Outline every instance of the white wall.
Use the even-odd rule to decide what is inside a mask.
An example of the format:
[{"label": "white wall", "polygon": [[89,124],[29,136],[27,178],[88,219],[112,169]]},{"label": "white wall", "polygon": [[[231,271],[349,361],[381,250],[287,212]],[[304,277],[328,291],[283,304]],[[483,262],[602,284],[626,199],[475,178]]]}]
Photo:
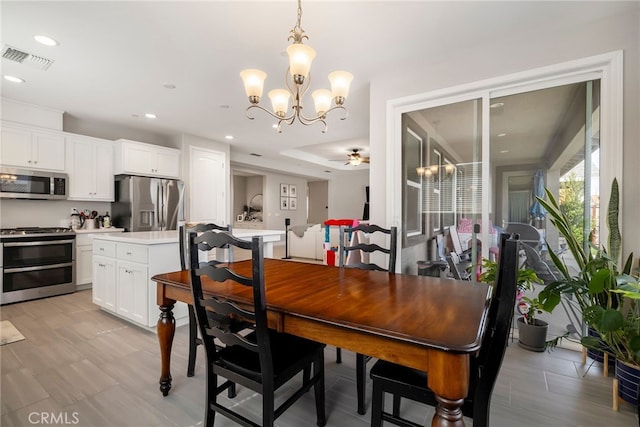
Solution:
[{"label": "white wall", "polygon": [[75,201],[57,200],[26,200],[2,199],[0,202],[0,228],[33,227],[69,227],[71,208],[77,208],[79,212],[85,209],[94,210],[98,211],[99,215],[103,215],[110,210],[110,203],[106,202]]},{"label": "white wall", "polygon": [[361,219],[363,212],[366,197],[365,188],[369,183],[369,171],[365,169],[356,171],[332,173],[332,178],[329,183],[329,207],[328,211],[330,219],[337,219],[348,218]]},{"label": "white wall", "polygon": [[[470,40],[469,48],[444,60],[437,58],[424,58],[412,64],[398,64],[397,68],[376,76],[371,83],[370,108],[370,153],[372,158],[387,159],[387,100],[408,96],[482,80],[622,49],[624,53],[624,171],[622,177],[622,190],[621,205],[624,252],[640,253],[640,228],[636,224],[636,211],[640,203],[640,192],[637,187],[637,166],[640,162],[640,79],[640,10],[638,12],[575,27],[568,23],[566,27],[553,32],[535,32],[516,38],[506,38],[489,45],[476,45]],[[371,221],[392,226],[393,219],[387,217],[387,178],[390,174],[384,161],[370,164]],[[418,49],[415,57],[420,57]]]}]

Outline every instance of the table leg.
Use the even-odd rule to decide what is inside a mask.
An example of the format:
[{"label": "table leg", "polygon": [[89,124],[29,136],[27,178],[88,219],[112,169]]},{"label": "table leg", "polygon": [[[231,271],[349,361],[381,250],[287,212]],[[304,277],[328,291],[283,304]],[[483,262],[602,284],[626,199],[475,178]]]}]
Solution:
[{"label": "table leg", "polygon": [[170,361],[172,345],[175,332],[175,321],[172,310],[176,301],[173,301],[159,306],[160,314],[157,324],[157,333],[160,346],[161,358],[161,376],[159,382],[160,386],[160,390],[164,396],[167,396],[171,387]]},{"label": "table leg", "polygon": [[436,399],[438,403],[431,425],[433,427],[464,427],[463,413],[461,409],[468,392],[469,380],[469,356],[462,354],[455,354],[440,351],[429,354],[428,371],[428,386],[436,395]]},{"label": "table leg", "polygon": [[264,242],[264,257],[267,258],[273,258],[273,243],[271,242]]}]

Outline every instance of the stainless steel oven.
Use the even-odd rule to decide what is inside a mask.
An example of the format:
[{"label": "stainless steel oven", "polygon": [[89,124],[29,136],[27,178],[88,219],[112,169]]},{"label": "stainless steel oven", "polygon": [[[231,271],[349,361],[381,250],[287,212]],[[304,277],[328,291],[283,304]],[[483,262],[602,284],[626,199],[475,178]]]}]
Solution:
[{"label": "stainless steel oven", "polygon": [[0,277],[0,304],[4,304],[69,293],[75,290],[76,275],[75,268],[75,234],[71,229],[61,228],[22,228],[0,230],[2,273]]}]

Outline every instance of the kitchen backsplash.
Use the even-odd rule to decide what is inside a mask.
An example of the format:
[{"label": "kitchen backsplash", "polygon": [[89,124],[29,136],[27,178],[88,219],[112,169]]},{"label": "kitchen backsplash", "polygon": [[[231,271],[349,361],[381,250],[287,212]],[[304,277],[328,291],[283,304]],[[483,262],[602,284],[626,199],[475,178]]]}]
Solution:
[{"label": "kitchen backsplash", "polygon": [[110,203],[106,202],[38,200],[25,200],[3,199],[0,202],[0,228],[31,227],[59,227],[63,226],[68,227],[70,223],[71,208],[77,208],[80,213],[87,208],[90,211],[96,210],[101,216],[110,210]]}]

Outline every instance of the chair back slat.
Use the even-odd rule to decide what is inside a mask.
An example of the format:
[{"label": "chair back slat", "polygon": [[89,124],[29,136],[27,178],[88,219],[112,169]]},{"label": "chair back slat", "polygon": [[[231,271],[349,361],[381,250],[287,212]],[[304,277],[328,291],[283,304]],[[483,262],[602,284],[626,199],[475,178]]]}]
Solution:
[{"label": "chair back slat", "polygon": [[[339,267],[357,268],[367,270],[373,270],[395,272],[397,247],[397,227],[391,227],[388,229],[383,228],[375,224],[360,224],[355,227],[340,227],[339,250]],[[345,265],[345,259],[349,251],[355,251],[357,250],[371,254],[375,252],[379,252],[388,255],[388,266],[381,266],[374,263],[356,262]],[[389,246],[385,248],[375,243],[357,243],[351,246],[345,243],[346,237],[358,232],[366,234],[382,233],[389,235]]]},{"label": "chair back slat", "polygon": [[[179,228],[179,248],[180,254],[181,270],[186,270],[190,268],[189,255],[189,251],[187,239],[187,234],[192,231],[199,233],[206,231],[213,230],[225,231],[231,233],[232,231],[232,225],[222,226],[212,223],[190,223],[185,225],[181,225]],[[233,262],[233,252],[227,245],[228,253],[228,258],[229,262]]]}]

